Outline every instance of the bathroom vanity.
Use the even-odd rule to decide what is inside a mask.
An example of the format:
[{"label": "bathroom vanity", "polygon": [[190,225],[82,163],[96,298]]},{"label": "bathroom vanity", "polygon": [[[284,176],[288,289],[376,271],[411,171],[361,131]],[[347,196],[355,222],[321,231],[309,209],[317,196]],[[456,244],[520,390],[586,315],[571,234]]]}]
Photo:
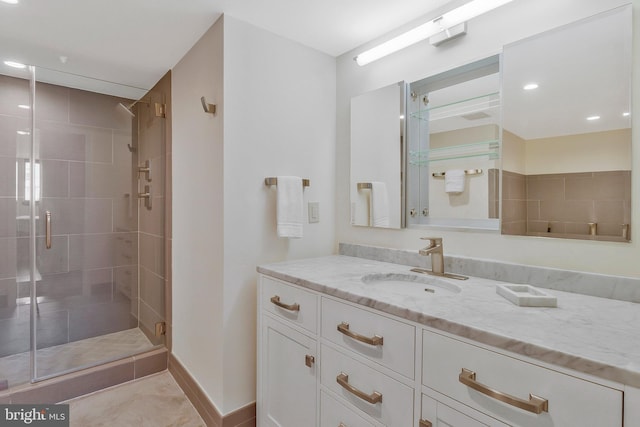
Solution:
[{"label": "bathroom vanity", "polygon": [[463,281],[411,273],[410,266],[348,256],[331,256],[259,266],[258,315],[258,385],[257,394],[258,426],[300,427],[313,425],[343,427],[366,426],[420,427],[433,426],[556,426],[640,426],[640,307],[636,303],[547,289],[543,292],[557,297],[557,308],[519,307],[496,293],[496,286],[505,282],[475,276]]}]

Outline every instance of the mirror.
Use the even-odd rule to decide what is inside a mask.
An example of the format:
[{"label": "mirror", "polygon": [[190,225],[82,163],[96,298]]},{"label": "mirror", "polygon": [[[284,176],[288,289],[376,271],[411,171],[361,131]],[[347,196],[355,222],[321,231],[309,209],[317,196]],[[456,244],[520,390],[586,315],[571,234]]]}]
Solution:
[{"label": "mirror", "polygon": [[502,234],[618,241],[629,241],[631,213],[631,129],[632,9],[629,5],[505,46],[503,54],[503,151]]},{"label": "mirror", "polygon": [[407,193],[408,225],[431,225],[498,230],[499,226],[498,218],[500,151],[500,88],[499,55],[411,83],[408,103],[409,119],[408,130]]},{"label": "mirror", "polygon": [[405,110],[406,82],[401,82],[351,98],[351,172],[350,181],[351,225],[389,228],[404,228],[404,187],[403,182]]}]

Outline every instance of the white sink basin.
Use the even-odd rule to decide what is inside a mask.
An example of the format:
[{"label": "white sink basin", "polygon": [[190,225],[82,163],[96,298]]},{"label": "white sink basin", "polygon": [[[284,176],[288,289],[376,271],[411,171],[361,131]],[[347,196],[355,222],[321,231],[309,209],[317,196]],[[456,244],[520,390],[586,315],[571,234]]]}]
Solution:
[{"label": "white sink basin", "polygon": [[458,286],[436,277],[430,276],[421,276],[409,274],[390,273],[386,274],[382,273],[364,275],[361,280],[371,288],[382,292],[391,293],[404,296],[419,297],[439,295],[452,295],[460,293],[462,289]]}]

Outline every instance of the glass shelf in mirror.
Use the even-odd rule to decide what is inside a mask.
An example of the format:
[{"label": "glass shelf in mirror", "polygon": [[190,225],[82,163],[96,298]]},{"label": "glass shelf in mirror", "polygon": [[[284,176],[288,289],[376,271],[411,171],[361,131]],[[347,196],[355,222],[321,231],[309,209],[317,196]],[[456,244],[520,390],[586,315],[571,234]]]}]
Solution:
[{"label": "glass shelf in mirror", "polygon": [[409,164],[418,166],[423,165],[429,162],[487,156],[489,160],[498,160],[500,157],[500,141],[496,139],[491,140],[438,148],[432,148],[428,150],[409,151]]},{"label": "glass shelf in mirror", "polygon": [[498,111],[501,105],[499,92],[493,92],[491,93],[483,94],[460,100],[436,104],[425,95],[422,103],[427,105],[427,107],[411,113],[411,117],[431,122],[447,119],[458,118],[471,121],[488,118],[487,110]]}]

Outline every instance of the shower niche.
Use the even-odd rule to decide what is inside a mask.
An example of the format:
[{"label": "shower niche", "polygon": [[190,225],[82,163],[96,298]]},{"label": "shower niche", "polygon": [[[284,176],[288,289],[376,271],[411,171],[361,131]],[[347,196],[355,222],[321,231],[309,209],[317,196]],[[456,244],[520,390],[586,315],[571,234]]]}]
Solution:
[{"label": "shower niche", "polygon": [[163,93],[93,80],[29,66],[11,69],[0,67],[0,238],[0,390],[123,358],[164,344],[165,298],[165,224],[166,150],[165,117],[156,115],[155,104],[165,104]]}]

